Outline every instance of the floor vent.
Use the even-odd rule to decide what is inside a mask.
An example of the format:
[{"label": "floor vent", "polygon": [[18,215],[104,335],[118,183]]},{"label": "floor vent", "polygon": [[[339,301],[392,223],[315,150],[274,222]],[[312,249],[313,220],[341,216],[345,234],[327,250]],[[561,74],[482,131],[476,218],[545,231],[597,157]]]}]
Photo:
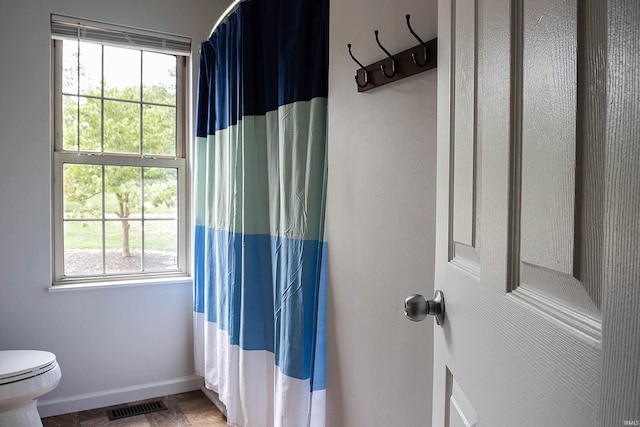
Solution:
[{"label": "floor vent", "polygon": [[167,408],[162,400],[157,400],[139,404],[122,406],[114,408],[107,410],[107,414],[110,421],[128,417],[164,410],[168,409]]}]

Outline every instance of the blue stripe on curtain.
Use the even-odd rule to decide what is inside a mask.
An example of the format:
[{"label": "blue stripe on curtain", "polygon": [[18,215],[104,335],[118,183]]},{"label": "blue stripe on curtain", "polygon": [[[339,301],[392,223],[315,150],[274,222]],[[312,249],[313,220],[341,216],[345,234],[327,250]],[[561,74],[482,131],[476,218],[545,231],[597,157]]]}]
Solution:
[{"label": "blue stripe on curtain", "polygon": [[314,369],[312,379],[312,391],[321,390],[326,389],[326,325],[327,303],[327,286],[328,280],[327,271],[328,247],[326,241],[322,246],[321,253],[319,289],[318,290],[317,324],[314,359]]},{"label": "blue stripe on curtain", "polygon": [[[197,131],[197,136],[205,137],[237,123],[239,118],[251,115],[262,115],[281,106],[298,101],[307,101],[316,97],[327,97],[328,91],[327,67],[328,61],[328,9],[326,1],[277,0],[263,1],[250,0],[240,4],[237,11],[228,18],[202,47],[200,70],[201,74],[199,91],[209,93],[207,97],[199,96]],[[206,75],[206,84],[201,77]],[[215,105],[205,105],[211,102]],[[255,46],[261,47],[258,51]]]},{"label": "blue stripe on curtain", "polygon": [[[324,389],[326,309],[326,286],[316,289],[317,282],[326,284],[326,249],[326,242],[291,239],[267,235],[248,235],[196,226],[196,240],[207,244],[207,251],[197,251],[202,261],[195,280],[218,284],[205,289],[208,305],[202,292],[196,294],[194,311],[206,314],[206,321],[217,323],[219,328],[228,333],[232,345],[238,345],[244,350],[266,350],[276,354],[276,364],[285,375],[301,379],[311,378],[311,361],[315,359],[314,368],[321,367],[314,377],[313,389]],[[317,350],[312,349],[317,338]],[[274,337],[274,329],[281,332]],[[273,288],[264,284],[275,284]],[[317,324],[318,330],[313,334]]]}]

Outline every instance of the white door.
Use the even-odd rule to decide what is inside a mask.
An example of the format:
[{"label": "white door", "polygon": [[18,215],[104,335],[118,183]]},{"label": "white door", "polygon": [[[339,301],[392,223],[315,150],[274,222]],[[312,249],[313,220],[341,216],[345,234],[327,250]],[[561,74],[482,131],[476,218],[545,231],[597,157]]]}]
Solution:
[{"label": "white door", "polygon": [[[435,288],[443,291],[447,310],[443,326],[435,326],[433,426],[544,427],[640,425],[640,288],[638,276],[639,221],[638,140],[638,41],[637,18],[637,5],[632,2],[605,2],[596,0],[440,0],[438,15],[438,183],[437,252]],[[628,21],[619,29],[631,31],[620,55],[632,55],[629,75],[627,87],[611,84],[616,72],[606,68],[607,50],[613,49],[611,15],[616,13]],[[620,148],[611,124],[612,92],[617,90],[634,112],[627,120],[633,127],[626,151]],[[613,289],[612,279],[620,274],[628,287]],[[630,10],[612,12],[613,3]],[[625,385],[610,380],[618,374]],[[607,96],[607,72],[612,88]],[[614,259],[622,253],[626,261]],[[616,214],[618,223],[610,223]]]}]

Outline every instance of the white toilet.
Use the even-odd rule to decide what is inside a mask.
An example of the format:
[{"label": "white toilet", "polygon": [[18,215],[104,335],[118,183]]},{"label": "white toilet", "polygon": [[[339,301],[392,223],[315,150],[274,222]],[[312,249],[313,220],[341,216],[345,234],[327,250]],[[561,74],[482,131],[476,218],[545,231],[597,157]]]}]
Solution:
[{"label": "white toilet", "polygon": [[42,426],[37,409],[37,399],[57,386],[61,378],[61,371],[54,354],[46,351],[24,350],[0,351],[0,426],[4,427],[23,426]]}]

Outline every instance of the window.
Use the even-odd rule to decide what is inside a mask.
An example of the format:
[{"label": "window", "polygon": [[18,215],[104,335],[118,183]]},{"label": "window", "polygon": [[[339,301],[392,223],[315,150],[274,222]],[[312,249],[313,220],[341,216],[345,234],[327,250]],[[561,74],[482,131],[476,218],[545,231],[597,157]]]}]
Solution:
[{"label": "window", "polygon": [[187,203],[185,127],[186,56],[191,52],[189,39],[94,22],[52,15],[53,61],[53,136],[54,284],[177,276],[186,275]]}]

